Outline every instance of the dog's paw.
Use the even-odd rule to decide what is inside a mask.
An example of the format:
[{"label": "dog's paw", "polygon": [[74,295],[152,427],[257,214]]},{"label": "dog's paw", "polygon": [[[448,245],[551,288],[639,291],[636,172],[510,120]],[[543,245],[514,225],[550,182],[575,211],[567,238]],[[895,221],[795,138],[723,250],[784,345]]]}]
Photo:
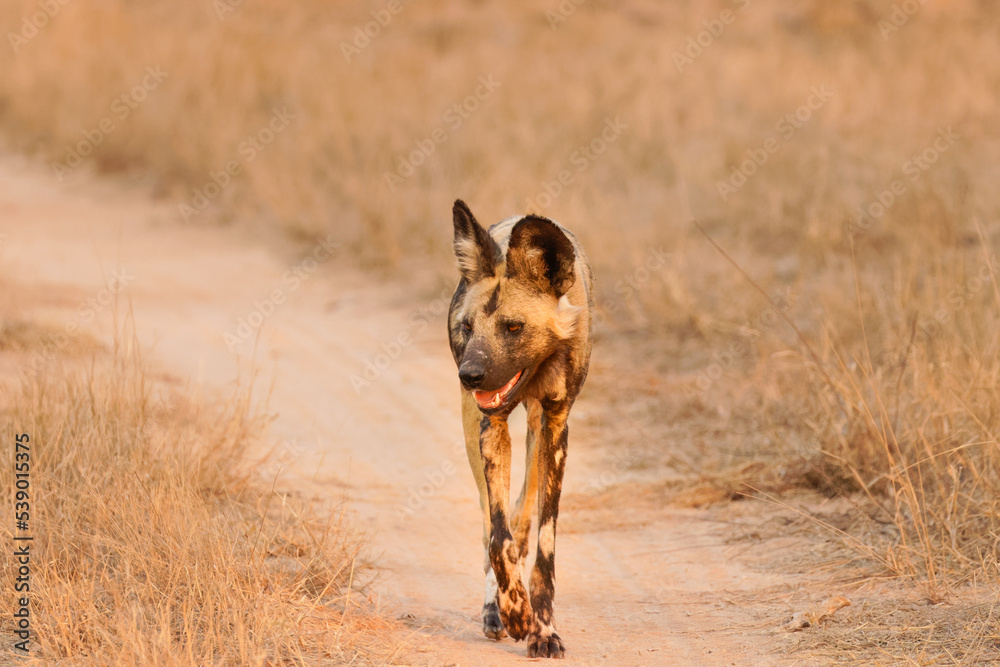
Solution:
[{"label": "dog's paw", "polygon": [[496,602],[491,602],[484,605],[482,612],[483,628],[484,635],[489,638],[498,641],[505,637],[506,633],[503,625],[501,619],[498,606]]},{"label": "dog's paw", "polygon": [[515,580],[507,592],[499,591],[498,596],[500,618],[506,631],[516,642],[527,637],[532,627],[533,617],[530,602],[525,589],[520,580]]},{"label": "dog's paw", "polygon": [[528,649],[527,654],[529,658],[555,658],[559,659],[565,657],[565,648],[559,636],[554,631],[547,634],[538,634],[536,630],[528,637]]}]

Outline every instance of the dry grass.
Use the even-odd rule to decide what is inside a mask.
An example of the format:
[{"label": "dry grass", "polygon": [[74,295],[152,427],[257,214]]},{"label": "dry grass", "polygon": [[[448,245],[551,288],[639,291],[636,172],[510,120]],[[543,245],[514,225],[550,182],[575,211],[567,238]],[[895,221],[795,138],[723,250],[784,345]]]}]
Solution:
[{"label": "dry grass", "polygon": [[[629,330],[658,363],[649,383],[624,392],[634,428],[623,434],[632,455],[621,472],[658,463],[660,437],[684,442],[686,454],[664,461],[685,468],[732,471],[724,496],[733,495],[735,482],[768,490],[806,484],[830,494],[861,493],[881,531],[858,532],[851,543],[937,600],[956,585],[994,575],[1000,550],[1000,398],[997,394],[1000,300],[994,255],[1000,242],[1000,144],[994,114],[1000,103],[1000,12],[987,0],[929,1],[898,30],[883,37],[878,23],[891,17],[893,1],[754,0],[680,72],[673,56],[723,11],[744,3],[723,1],[584,3],[553,29],[543,8],[529,3],[463,3],[441,0],[409,4],[348,64],[340,48],[382,3],[330,11],[324,3],[241,3],[220,20],[210,3],[187,0],[165,7],[117,0],[71,4],[17,52],[0,49],[0,119],[13,143],[56,161],[111,112],[112,101],[140,82],[148,65],[170,73],[83,161],[92,168],[146,174],[163,195],[187,203],[232,159],[243,170],[194,221],[253,219],[305,236],[334,231],[369,264],[393,266],[410,256],[427,257],[450,275],[448,210],[456,195],[465,198],[484,221],[533,207],[574,227],[590,249],[599,284],[599,334],[605,343]],[[240,142],[266,125],[276,107],[287,106],[297,118],[251,161],[241,159]],[[384,176],[440,126],[448,137],[402,182],[390,188]],[[780,146],[739,190],[721,198],[719,186],[772,136]],[[490,75],[503,84],[454,128],[443,115]],[[628,125],[595,159],[573,162],[574,151],[598,137],[610,117]],[[807,102],[815,86],[833,92],[793,133],[779,129],[781,120]],[[692,226],[695,219],[778,305],[771,305]],[[35,0],[19,0],[0,6],[0,25],[17,25],[36,8]],[[566,169],[573,179],[549,205],[538,195]],[[898,180],[892,203],[867,221],[857,211],[887,197]],[[912,158],[934,149],[934,162],[914,171]],[[805,346],[778,313],[794,319],[809,344]],[[644,269],[661,246],[670,261]],[[707,483],[727,485],[709,471]]]},{"label": "dry grass", "polygon": [[[32,664],[169,665],[252,665],[316,663],[325,657],[349,663],[358,626],[344,615],[364,599],[359,583],[367,570],[357,557],[361,542],[342,521],[342,514],[272,490],[268,483],[253,477],[254,453],[265,422],[251,411],[249,392],[242,392],[224,405],[208,408],[156,388],[134,351],[118,350],[111,361],[99,357],[88,370],[55,370],[8,392],[9,402],[0,413],[0,424],[12,441],[5,451],[0,493],[12,498],[13,433],[29,433],[31,440],[31,578]],[[0,586],[12,592],[17,571],[15,559],[5,558],[0,565]],[[5,542],[12,545],[11,524],[0,527]],[[10,614],[3,621],[3,634],[13,636]],[[4,642],[4,651],[10,651],[14,640]]]},{"label": "dry grass", "polygon": [[980,602],[957,608],[946,605],[937,606],[912,602],[891,602],[872,599],[845,609],[827,623],[822,632],[804,632],[794,636],[787,651],[800,654],[805,652],[818,664],[844,663],[890,665],[937,664],[962,665],[990,665],[1000,660],[1000,635],[997,630],[998,615],[995,600]]}]

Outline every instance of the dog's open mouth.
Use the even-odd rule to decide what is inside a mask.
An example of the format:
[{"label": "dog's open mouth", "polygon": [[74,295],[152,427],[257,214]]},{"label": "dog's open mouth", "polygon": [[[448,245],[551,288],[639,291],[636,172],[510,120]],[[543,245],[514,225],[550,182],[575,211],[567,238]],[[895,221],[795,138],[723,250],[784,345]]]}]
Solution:
[{"label": "dog's open mouth", "polygon": [[505,403],[507,398],[521,377],[524,371],[520,371],[500,389],[493,391],[474,391],[473,394],[476,401],[480,408],[485,409],[491,409],[499,407]]}]

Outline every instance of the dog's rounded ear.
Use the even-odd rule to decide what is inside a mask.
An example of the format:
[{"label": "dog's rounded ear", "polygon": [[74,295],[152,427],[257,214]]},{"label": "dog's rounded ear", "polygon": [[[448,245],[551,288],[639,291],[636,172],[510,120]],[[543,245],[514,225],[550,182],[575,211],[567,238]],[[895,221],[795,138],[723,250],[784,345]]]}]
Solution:
[{"label": "dog's rounded ear", "polygon": [[485,277],[495,276],[495,267],[499,260],[500,250],[487,231],[478,223],[466,203],[460,199],[455,201],[453,208],[454,238],[454,249],[461,275],[470,282],[475,282]]},{"label": "dog's rounded ear", "polygon": [[552,221],[539,216],[530,215],[523,218],[513,227],[509,241],[506,273],[510,278],[526,282],[545,292],[552,292],[558,298],[564,295],[575,282],[575,273],[574,269],[576,254],[572,243],[565,233]]}]

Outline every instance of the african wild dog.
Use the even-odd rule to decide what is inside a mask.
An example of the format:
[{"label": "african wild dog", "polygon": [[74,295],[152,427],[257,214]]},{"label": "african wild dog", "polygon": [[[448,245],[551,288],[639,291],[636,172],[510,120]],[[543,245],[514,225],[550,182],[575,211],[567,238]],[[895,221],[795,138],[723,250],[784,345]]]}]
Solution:
[{"label": "african wild dog", "polygon": [[[462,388],[462,410],[467,452],[480,495],[484,526],[486,594],[482,615],[485,636],[500,640],[506,631],[514,640],[528,639],[528,656],[563,657],[565,650],[553,620],[555,531],[568,442],[567,416],[587,376],[591,347],[592,280],[589,265],[576,238],[556,222],[534,215],[510,217],[487,230],[478,223],[465,203],[458,199],[453,207],[454,245],[461,277],[449,310],[449,337]],[[522,402],[528,414],[525,480],[512,514],[508,515],[511,445],[506,418]],[[530,579],[530,599],[521,580],[536,492],[539,518],[537,555]]]}]

